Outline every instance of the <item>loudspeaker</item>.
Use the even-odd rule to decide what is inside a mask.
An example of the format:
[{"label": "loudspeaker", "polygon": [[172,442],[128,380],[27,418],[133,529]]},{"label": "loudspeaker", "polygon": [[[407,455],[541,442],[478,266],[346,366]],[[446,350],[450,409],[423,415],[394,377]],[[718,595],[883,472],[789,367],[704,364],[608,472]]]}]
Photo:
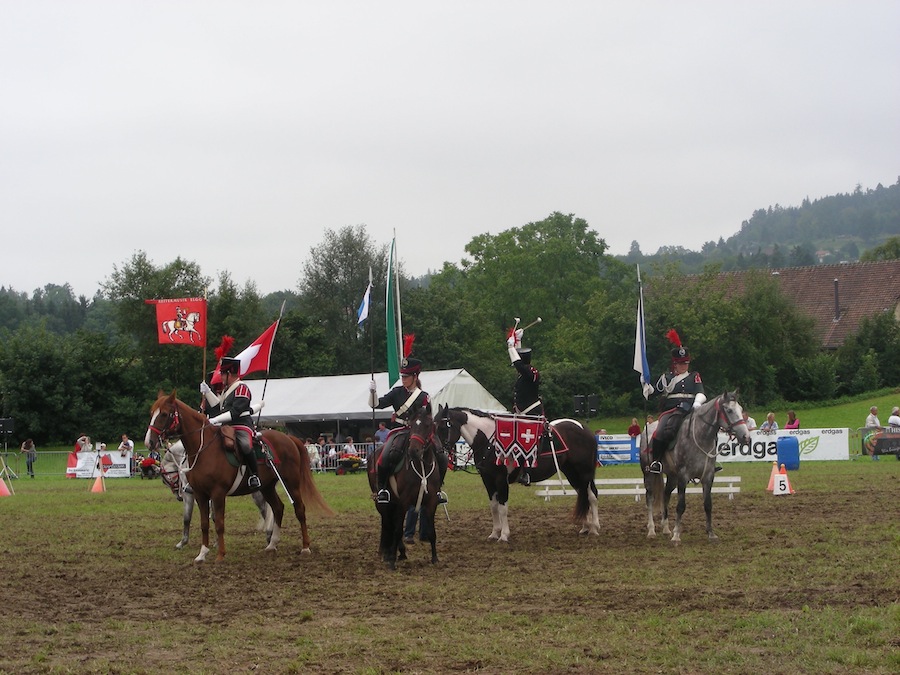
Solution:
[{"label": "loudspeaker", "polygon": [[0,418],[0,434],[11,434],[15,432],[15,427],[14,418]]},{"label": "loudspeaker", "polygon": [[573,404],[574,414],[577,416],[583,416],[586,411],[586,397],[582,395],[574,395],[573,398]]}]

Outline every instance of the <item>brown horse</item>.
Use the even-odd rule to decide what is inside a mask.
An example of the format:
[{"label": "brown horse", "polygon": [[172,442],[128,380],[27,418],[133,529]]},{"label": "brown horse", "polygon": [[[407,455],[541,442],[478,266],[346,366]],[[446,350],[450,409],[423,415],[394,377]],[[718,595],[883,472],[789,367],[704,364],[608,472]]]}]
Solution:
[{"label": "brown horse", "polygon": [[[160,391],[157,401],[151,406],[151,418],[144,441],[149,449],[156,449],[169,437],[179,436],[185,448],[189,469],[188,478],[201,514],[202,546],[195,562],[203,562],[209,551],[209,524],[210,502],[213,506],[217,539],[217,562],[223,561],[225,554],[224,524],[226,496],[249,495],[244,466],[233,467],[226,455],[226,438],[221,428],[209,424],[206,416],[179,400],[174,391],[169,396]],[[277,431],[267,430],[262,435],[275,461],[260,461],[259,475],[262,485],[260,491],[271,508],[274,525],[266,550],[274,551],[279,543],[284,506],[276,491],[279,476],[293,504],[295,514],[301,526],[304,555],[310,553],[310,541],[306,520],[306,505],[329,515],[333,513],[324,500],[315,485],[304,445],[292,437]]]},{"label": "brown horse", "polygon": [[[434,435],[435,425],[430,410],[423,409],[410,420],[409,430],[399,429],[391,433],[408,435],[407,439],[395,438],[392,442],[406,442],[407,447],[402,466],[391,478],[388,485],[391,492],[391,503],[375,505],[381,517],[381,532],[379,550],[388,569],[395,569],[397,560],[406,560],[406,549],[402,539],[404,523],[408,509],[412,506],[417,507],[421,520],[422,536],[431,543],[431,563],[438,562],[436,546],[435,513],[437,509],[441,484],[440,468],[435,452]],[[383,445],[373,455],[367,468],[370,487],[374,494],[376,490],[377,474],[377,463],[380,459]]]}]

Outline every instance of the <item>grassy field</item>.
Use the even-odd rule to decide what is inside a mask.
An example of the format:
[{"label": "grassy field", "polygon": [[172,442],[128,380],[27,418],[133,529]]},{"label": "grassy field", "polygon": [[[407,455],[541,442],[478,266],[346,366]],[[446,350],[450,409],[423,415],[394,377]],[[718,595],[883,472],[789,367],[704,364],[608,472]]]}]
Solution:
[{"label": "grassy field", "polygon": [[[301,557],[298,523],[287,519],[279,552],[267,556],[250,499],[230,500],[227,515],[228,557],[223,564],[192,565],[199,546],[196,523],[187,551],[173,549],[181,531],[181,506],[158,480],[109,479],[107,493],[90,493],[90,481],[43,477],[15,482],[16,496],[0,499],[2,673],[463,673],[896,673],[900,667],[900,533],[896,517],[900,486],[900,462],[859,460],[846,462],[808,462],[790,476],[796,494],[775,498],[765,491],[771,466],[765,463],[729,464],[726,472],[742,476],[742,490],[733,501],[716,496],[714,522],[721,542],[706,541],[700,496],[689,495],[682,546],[645,538],[645,506],[629,497],[603,497],[600,504],[602,535],[581,537],[569,518],[572,498],[538,499],[532,489],[515,486],[510,500],[511,543],[487,542],[491,519],[478,476],[457,472],[447,476],[449,521],[442,513],[437,526],[440,563],[429,565],[425,545],[410,546],[410,559],[389,573],[376,555],[378,522],[363,475],[317,475],[316,482],[337,516],[312,516],[313,555]],[[598,468],[598,477],[635,476],[636,466]]]}]

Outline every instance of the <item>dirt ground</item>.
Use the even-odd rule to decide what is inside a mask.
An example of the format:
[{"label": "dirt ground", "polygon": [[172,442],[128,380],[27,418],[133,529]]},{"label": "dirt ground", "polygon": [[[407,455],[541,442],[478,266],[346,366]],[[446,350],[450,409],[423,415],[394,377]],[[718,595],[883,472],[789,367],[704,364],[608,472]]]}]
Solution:
[{"label": "dirt ground", "polygon": [[[675,548],[664,539],[646,540],[644,505],[626,497],[601,500],[601,537],[578,536],[568,516],[572,500],[541,501],[521,490],[514,494],[510,513],[513,535],[510,544],[487,542],[491,519],[487,507],[450,507],[450,521],[439,510],[437,566],[429,564],[429,545],[417,542],[395,572],[387,571],[377,557],[378,520],[374,511],[349,509],[332,518],[312,517],[313,555],[300,556],[299,525],[289,518],[278,553],[265,554],[251,501],[228,506],[228,556],[224,564],[192,564],[200,543],[196,523],[185,551],[173,550],[180,533],[180,507],[168,496],[147,491],[147,501],[129,500],[99,512],[89,502],[54,515],[0,513],[4,527],[0,673],[303,672],[747,672],[777,657],[787,631],[816,635],[859,616],[880,615],[898,602],[896,528],[884,522],[896,518],[897,477],[880,494],[870,494],[864,482],[834,495],[810,492],[777,499],[757,491],[714,502],[718,545],[706,542],[700,498],[689,499],[683,545]],[[769,672],[856,672],[839,660],[820,662],[800,644],[790,668],[769,667]],[[848,636],[846,650],[868,653],[866,672],[889,672],[883,649],[895,650],[899,644],[866,647]],[[693,642],[666,656],[665,636],[652,634],[658,625],[687,634]],[[735,656],[717,662],[716,649]]]}]

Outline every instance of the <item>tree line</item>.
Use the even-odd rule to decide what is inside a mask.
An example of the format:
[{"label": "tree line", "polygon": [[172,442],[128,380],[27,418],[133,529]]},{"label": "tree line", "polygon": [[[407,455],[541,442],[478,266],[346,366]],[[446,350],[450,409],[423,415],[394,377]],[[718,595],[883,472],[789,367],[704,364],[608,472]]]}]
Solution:
[{"label": "tree line", "polygon": [[[386,370],[385,287],[389,243],[372,241],[363,225],[325,231],[322,241],[311,250],[296,289],[261,296],[252,281],[239,288],[225,272],[215,280],[205,276],[197,264],[180,258],[157,267],[141,251],[116,266],[93,299],[74,298],[69,286],[48,286],[30,296],[11,289],[0,288],[0,391],[3,417],[15,417],[18,433],[41,444],[71,441],[83,431],[108,440],[124,433],[142,436],[156,392],[176,389],[185,401],[199,403],[198,384],[203,375],[201,348],[157,344],[154,309],[145,299],[204,296],[208,288],[207,372],[215,365],[213,351],[224,334],[235,338],[234,354],[249,344],[284,311],[273,352],[270,377],[324,376]],[[509,406],[515,374],[506,353],[506,335],[516,316],[526,324],[540,316],[543,322],[525,332],[523,343],[533,348],[548,416],[571,416],[574,395],[596,395],[599,415],[629,415],[656,408],[643,400],[633,363],[638,287],[635,266],[608,255],[605,241],[581,218],[557,212],[544,219],[492,235],[475,236],[466,247],[467,259],[419,280],[400,274],[404,333],[415,333],[414,355],[424,361],[423,387],[428,390],[428,369],[465,368],[502,402]],[[643,266],[647,349],[655,379],[668,364],[671,347],[664,334],[674,327],[691,351],[709,392],[739,388],[743,402],[759,406],[777,400],[822,400],[869,391],[900,381],[900,329],[891,315],[872,317],[835,354],[820,351],[809,320],[797,311],[768,273],[751,274],[741,297],[727,297],[715,280],[720,267],[711,264],[701,275],[688,278],[673,263]],[[369,319],[359,328],[356,313],[372,268],[374,283]],[[349,256],[354,265],[337,264]]]}]

